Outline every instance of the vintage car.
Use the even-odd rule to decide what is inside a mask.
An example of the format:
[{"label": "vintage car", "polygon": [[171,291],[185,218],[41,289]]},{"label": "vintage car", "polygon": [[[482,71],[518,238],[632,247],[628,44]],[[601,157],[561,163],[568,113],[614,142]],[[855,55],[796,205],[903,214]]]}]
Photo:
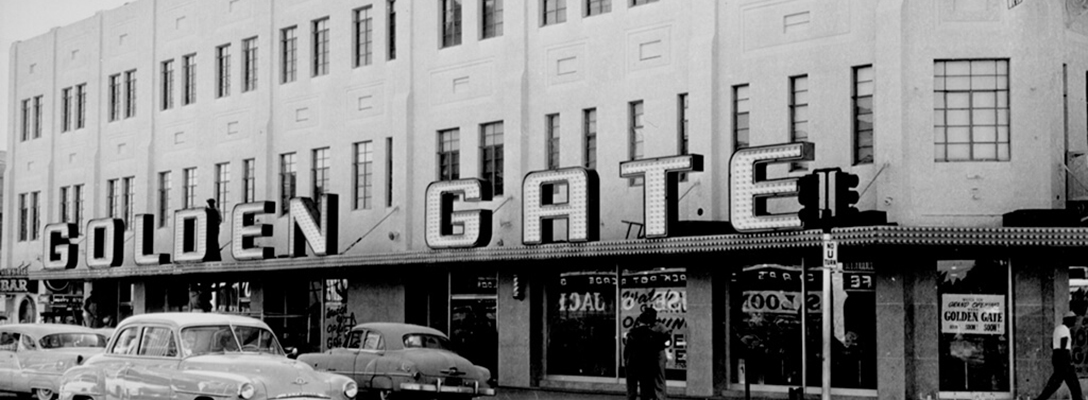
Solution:
[{"label": "vintage car", "polygon": [[489,387],[490,371],[486,368],[474,365],[451,350],[450,342],[446,335],[433,328],[401,323],[365,323],[353,327],[346,340],[346,347],[330,349],[324,352],[299,355],[298,360],[311,365],[317,370],[333,372],[350,377],[356,381],[360,389],[374,393],[381,400],[403,393],[464,398],[495,395],[494,389]]},{"label": "vintage car", "polygon": [[287,358],[276,337],[266,324],[259,320],[242,316],[201,313],[158,313],[136,315],[126,319],[118,325],[104,352],[67,371],[60,380],[59,395],[62,400],[161,399],[321,399],[337,400],[353,399],[357,391],[357,384],[349,378],[315,370],[306,364]]},{"label": "vintage car", "polygon": [[74,325],[56,324],[10,324],[0,326],[0,391],[13,392],[23,394],[34,394],[42,400],[54,399],[61,375],[69,368],[77,365],[93,355],[101,353],[106,344],[107,337],[96,333],[92,329]]}]

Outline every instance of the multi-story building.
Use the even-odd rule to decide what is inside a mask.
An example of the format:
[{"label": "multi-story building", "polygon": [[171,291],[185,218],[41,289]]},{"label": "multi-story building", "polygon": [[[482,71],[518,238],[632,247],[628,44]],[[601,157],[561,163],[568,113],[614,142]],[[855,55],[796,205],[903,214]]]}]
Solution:
[{"label": "multi-story building", "polygon": [[[821,308],[832,308],[832,394],[897,399],[1035,395],[1046,379],[1051,329],[1068,307],[1068,266],[1081,265],[1088,234],[1076,217],[1086,191],[1088,19],[1078,0],[1027,1],[1012,7],[998,0],[763,1],[655,0],[226,1],[141,0],[13,45],[9,170],[2,243],[4,267],[27,265],[47,299],[90,298],[100,316],[202,308],[261,317],[276,329],[284,344],[312,351],[340,345],[346,328],[364,321],[408,321],[448,331],[459,350],[494,372],[501,387],[623,392],[622,337],[641,308],[653,307],[672,332],[667,369],[669,393],[701,397],[780,396],[806,379],[813,393],[821,384]],[[801,268],[821,264],[820,230],[734,231],[753,211],[738,206],[736,186],[752,183],[730,163],[737,150],[797,142],[814,143],[813,157],[772,165],[761,178],[792,179],[833,167],[860,176],[858,208],[886,213],[888,224],[831,229],[846,271],[825,302],[822,273]],[[676,190],[662,189],[660,176],[621,174],[622,162],[702,161],[676,177]],[[600,212],[541,225],[541,208],[587,200]],[[434,182],[460,187],[480,202],[427,200]],[[548,169],[588,178],[557,185],[522,186]],[[216,237],[198,237],[215,211],[225,222]],[[770,201],[766,209],[787,213],[798,206],[790,197]],[[490,210],[490,219],[462,212],[450,227],[449,211]],[[203,211],[206,198],[215,200],[217,210]]]}]

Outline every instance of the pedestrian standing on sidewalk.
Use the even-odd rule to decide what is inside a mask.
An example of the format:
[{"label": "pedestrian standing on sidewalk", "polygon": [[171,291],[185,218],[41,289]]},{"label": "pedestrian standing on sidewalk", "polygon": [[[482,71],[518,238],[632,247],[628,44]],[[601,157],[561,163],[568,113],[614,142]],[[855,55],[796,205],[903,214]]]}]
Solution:
[{"label": "pedestrian standing on sidewalk", "polygon": [[634,326],[628,332],[623,355],[626,368],[627,394],[628,400],[662,400],[666,399],[665,382],[666,345],[671,336],[667,329],[657,321],[657,312],[652,308],[646,308],[638,317]]},{"label": "pedestrian standing on sidewalk", "polygon": [[1057,391],[1063,381],[1066,383],[1073,400],[1083,400],[1079,381],[1071,359],[1071,337],[1070,328],[1074,326],[1078,316],[1072,312],[1067,312],[1063,319],[1063,323],[1055,328],[1053,335],[1053,347],[1052,360],[1053,372],[1042,392],[1035,400],[1046,400]]}]

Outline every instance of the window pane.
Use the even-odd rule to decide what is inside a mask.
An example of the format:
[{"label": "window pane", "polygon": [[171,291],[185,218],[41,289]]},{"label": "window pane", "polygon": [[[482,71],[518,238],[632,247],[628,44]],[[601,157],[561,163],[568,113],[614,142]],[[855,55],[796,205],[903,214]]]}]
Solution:
[{"label": "window pane", "polygon": [[547,374],[607,377],[616,377],[617,350],[616,296],[617,280],[615,271],[608,269],[591,269],[559,273],[550,284],[548,307],[547,346]]},{"label": "window pane", "polygon": [[946,140],[945,132],[945,128],[939,127],[935,127],[934,130],[934,142],[937,143],[944,143]]},{"label": "window pane", "polygon": [[970,128],[962,127],[952,127],[947,129],[948,139],[948,143],[970,143]]},{"label": "window pane", "polygon": [[961,109],[970,107],[970,93],[947,93],[947,108],[952,109]]},{"label": "window pane", "polygon": [[[685,380],[688,355],[688,347],[689,327],[686,322],[687,301],[686,268],[658,268],[653,270],[642,269],[636,270],[624,269],[620,277],[621,303],[620,315],[622,335],[620,340],[621,354],[628,341],[628,334],[643,310],[653,308],[657,313],[657,321],[668,333],[668,341],[665,348],[666,354],[666,378],[670,380]],[[623,375],[629,373],[623,364]]]},{"label": "window pane", "polygon": [[975,144],[972,146],[973,156],[974,159],[987,160],[996,160],[996,149],[995,145],[991,144]]},{"label": "window pane", "polygon": [[950,144],[947,146],[948,150],[948,159],[960,161],[961,160],[970,160],[970,144]]},{"label": "window pane", "polygon": [[980,142],[985,142],[989,143],[996,142],[996,127],[990,126],[988,127],[978,127],[974,128],[973,133],[973,141],[977,143]]}]

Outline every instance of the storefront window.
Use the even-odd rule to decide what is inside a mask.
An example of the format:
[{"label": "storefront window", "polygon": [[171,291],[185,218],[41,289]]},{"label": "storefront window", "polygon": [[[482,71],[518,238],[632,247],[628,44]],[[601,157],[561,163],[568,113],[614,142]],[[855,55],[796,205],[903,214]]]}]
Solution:
[{"label": "storefront window", "polygon": [[[797,386],[801,385],[802,339],[801,308],[807,310],[805,326],[807,331],[806,339],[808,386],[821,385],[822,323],[822,274],[813,270],[803,276],[799,266],[772,264],[760,264],[746,267],[731,277],[732,382],[760,385],[778,385]],[[876,321],[874,288],[871,263],[846,263],[840,279],[832,279],[832,355],[832,387],[839,388],[876,389]],[[802,302],[801,279],[805,279],[807,294]]]},{"label": "storefront window", "polygon": [[617,275],[614,269],[592,269],[560,273],[551,284],[548,291],[547,373],[553,375],[569,375],[603,377],[616,377],[617,355]]},{"label": "storefront window", "polygon": [[325,291],[324,280],[302,280],[270,279],[261,282],[264,299],[264,320],[278,336],[283,347],[297,349],[300,354],[320,351],[323,337],[322,298]]},{"label": "storefront window", "polygon": [[938,265],[938,293],[940,300],[939,316],[940,320],[939,348],[940,366],[940,390],[947,392],[1006,392],[1010,390],[1010,367],[1008,311],[1010,278],[1007,262],[991,260],[939,260]]},{"label": "storefront window", "polygon": [[349,311],[347,302],[348,292],[348,279],[330,279],[325,281],[324,299],[325,303],[325,347],[327,349],[342,347],[348,347],[348,341],[351,330],[357,323],[354,313]]},{"label": "storefront window", "polygon": [[496,320],[497,281],[495,271],[458,271],[450,273],[450,310],[450,338],[456,352],[478,365],[490,369],[492,378],[498,378],[498,334]]},{"label": "storefront window", "polygon": [[[672,337],[666,349],[666,380],[686,380],[688,328],[686,318],[687,305],[686,270],[682,268],[671,268],[669,269],[637,270],[623,270],[620,280],[621,297],[621,329],[624,335],[633,327],[638,316],[644,309],[653,308],[658,312],[658,322],[671,332]],[[621,340],[621,354],[625,342]]]},{"label": "storefront window", "polygon": [[207,289],[211,296],[211,304],[213,311],[221,313],[242,314],[246,314],[250,313],[250,297],[251,295],[249,282],[218,282],[209,284]]},{"label": "storefront window", "polygon": [[548,339],[547,373],[551,375],[569,375],[612,378],[623,378],[626,374],[621,358],[626,332],[632,328],[637,317],[644,309],[653,308],[658,312],[658,322],[671,332],[671,338],[667,344],[666,378],[670,380],[685,380],[688,351],[687,301],[686,272],[684,268],[632,269],[610,269],[589,269],[559,273],[548,288]]}]

